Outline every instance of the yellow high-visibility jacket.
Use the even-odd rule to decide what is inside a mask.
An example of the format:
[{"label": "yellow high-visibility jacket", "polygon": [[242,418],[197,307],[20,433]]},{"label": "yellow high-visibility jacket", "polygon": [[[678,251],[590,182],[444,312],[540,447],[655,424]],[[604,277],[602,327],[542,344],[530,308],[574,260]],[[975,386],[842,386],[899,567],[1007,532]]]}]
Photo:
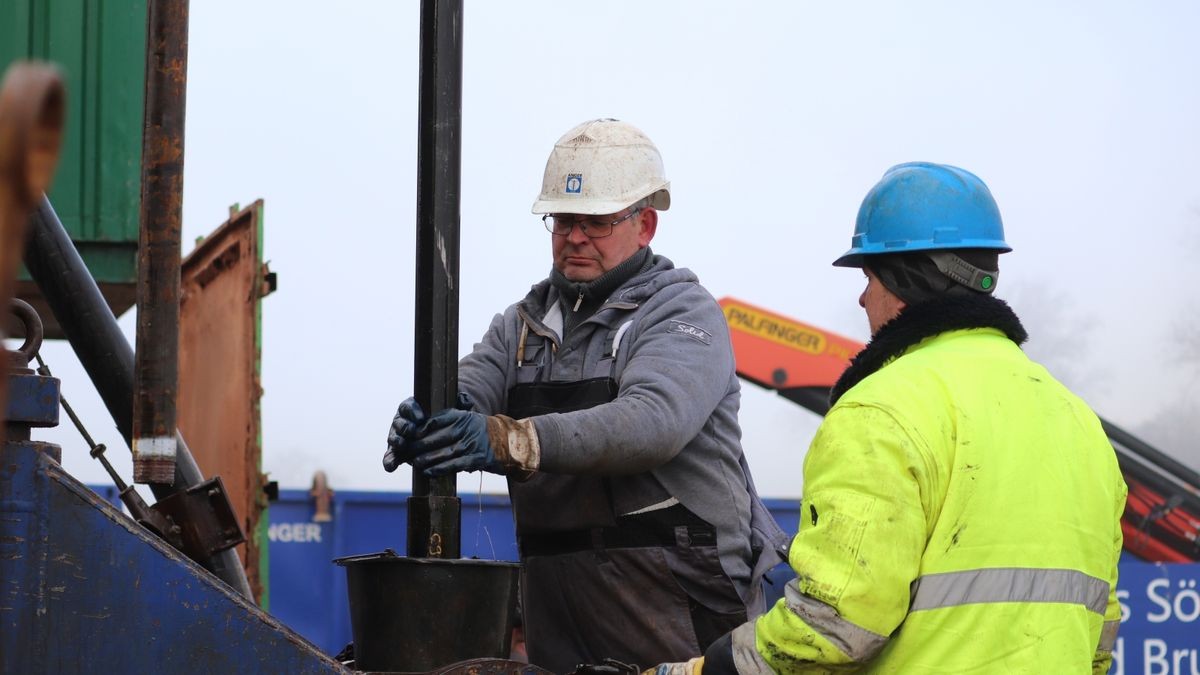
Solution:
[{"label": "yellow high-visibility jacket", "polygon": [[853,671],[911,673],[1104,673],[1108,668],[1120,613],[1116,598],[1117,562],[1123,544],[1119,522],[1127,493],[1113,450],[1095,414],[998,329],[982,328],[946,332],[917,342],[849,389],[828,413],[805,459],[801,525],[790,549],[789,563],[798,575],[772,610],[732,633],[732,657],[740,673]]}]

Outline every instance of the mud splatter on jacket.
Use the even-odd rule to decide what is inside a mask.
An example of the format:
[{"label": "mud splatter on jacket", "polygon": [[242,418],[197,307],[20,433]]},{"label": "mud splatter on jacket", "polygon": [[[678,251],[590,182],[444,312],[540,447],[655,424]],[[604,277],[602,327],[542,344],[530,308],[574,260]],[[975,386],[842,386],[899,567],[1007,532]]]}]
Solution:
[{"label": "mud splatter on jacket", "polygon": [[970,672],[1071,673],[1107,670],[1119,620],[1116,587],[1126,489],[1113,450],[1093,412],[1017,347],[1026,336],[1017,318],[1001,300],[987,298],[910,306],[880,331],[835,387],[836,402],[816,435],[805,461],[801,527],[790,548],[790,563],[798,575],[776,606],[755,622],[746,623],[709,650],[704,672],[772,673],[845,672],[956,673]]}]

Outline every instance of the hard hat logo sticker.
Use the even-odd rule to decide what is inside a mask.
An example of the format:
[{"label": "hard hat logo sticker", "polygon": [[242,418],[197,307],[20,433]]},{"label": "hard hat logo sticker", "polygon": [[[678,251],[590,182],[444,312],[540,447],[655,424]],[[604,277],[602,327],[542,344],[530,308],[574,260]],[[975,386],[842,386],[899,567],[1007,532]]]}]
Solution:
[{"label": "hard hat logo sticker", "polygon": [[582,174],[568,174],[566,181],[565,192],[568,194],[580,194],[582,187]]}]

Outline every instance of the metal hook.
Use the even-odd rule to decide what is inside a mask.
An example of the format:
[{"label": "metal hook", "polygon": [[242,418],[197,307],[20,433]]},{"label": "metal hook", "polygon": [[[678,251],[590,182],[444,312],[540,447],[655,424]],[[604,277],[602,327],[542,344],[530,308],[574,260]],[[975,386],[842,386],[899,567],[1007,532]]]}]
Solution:
[{"label": "metal hook", "polygon": [[10,353],[19,355],[25,359],[22,367],[27,366],[35,357],[38,353],[42,344],[44,336],[44,329],[42,321],[36,311],[29,303],[13,297],[10,301],[10,313],[24,325],[24,341],[20,347]]}]

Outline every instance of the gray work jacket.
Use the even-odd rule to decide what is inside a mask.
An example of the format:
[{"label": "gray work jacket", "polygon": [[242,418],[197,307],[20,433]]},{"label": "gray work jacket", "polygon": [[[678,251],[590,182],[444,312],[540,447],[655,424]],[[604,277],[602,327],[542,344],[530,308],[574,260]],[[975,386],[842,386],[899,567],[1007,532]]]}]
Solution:
[{"label": "gray work jacket", "polygon": [[[568,382],[610,374],[619,388],[615,401],[575,412],[540,415],[533,418],[541,449],[540,472],[616,476],[649,472],[666,493],[618,496],[614,505],[623,514],[656,507],[672,497],[716,528],[721,565],[753,614],[760,611],[759,585],[751,582],[755,566],[759,573],[773,565],[776,557],[756,566],[751,553],[751,509],[759,503],[743,458],[737,416],[741,391],[723,311],[690,270],[676,269],[669,259],[656,255],[649,269],[634,276],[610,295],[598,310],[562,341],[562,313],[571,311],[574,298],[563,299],[547,279],[535,285],[524,299],[494,318],[482,341],[460,362],[459,387],[474,398],[479,413],[504,413],[509,389],[535,372],[543,381]],[[771,520],[766,525],[768,555],[786,545],[786,537]],[[518,366],[518,349],[524,345]],[[524,366],[541,363],[535,370]]]}]

